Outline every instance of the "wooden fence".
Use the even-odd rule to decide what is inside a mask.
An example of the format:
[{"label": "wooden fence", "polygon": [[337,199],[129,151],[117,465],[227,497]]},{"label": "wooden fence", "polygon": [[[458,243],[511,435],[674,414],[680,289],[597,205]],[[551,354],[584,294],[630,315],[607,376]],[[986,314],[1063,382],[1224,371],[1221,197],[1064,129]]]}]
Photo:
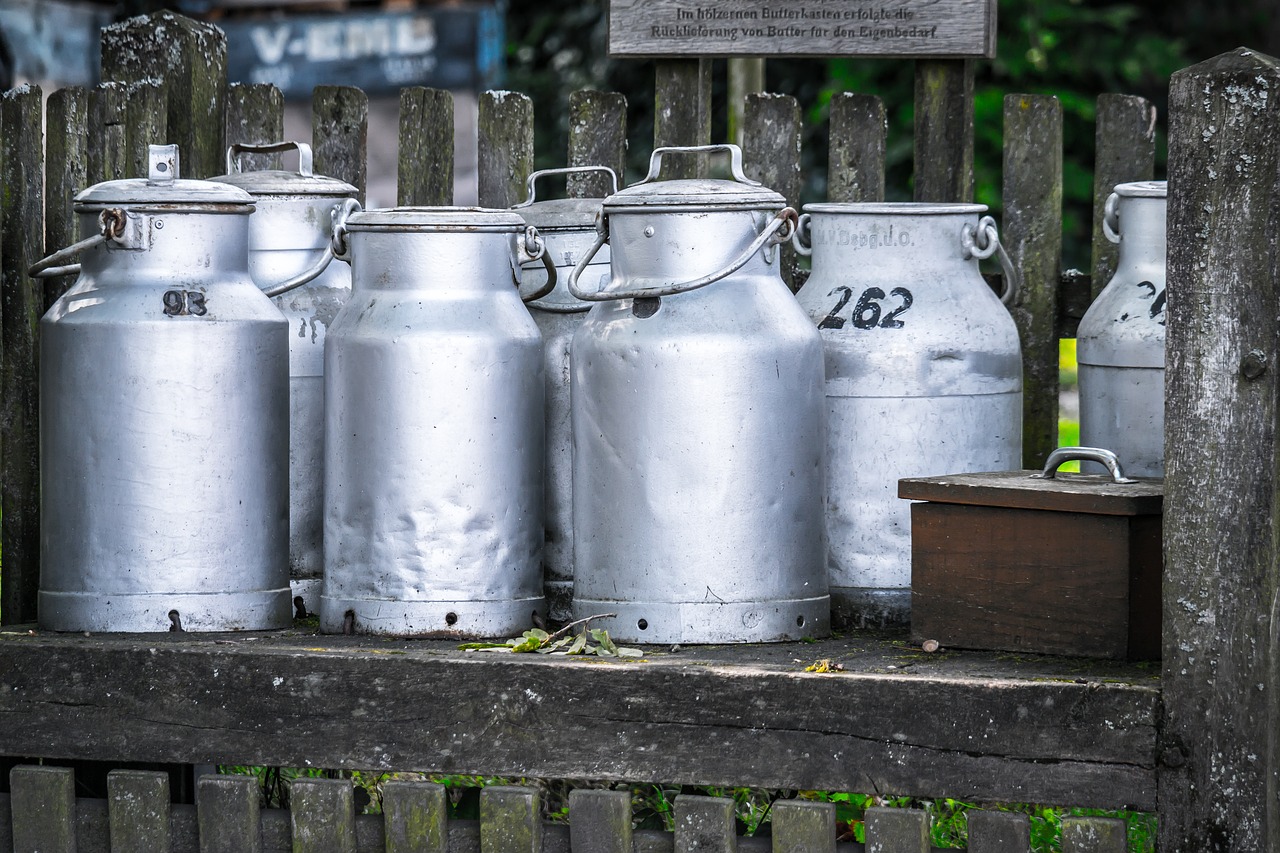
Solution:
[{"label": "wooden fence", "polygon": [[[103,31],[103,86],[42,94],[32,87],[8,92],[0,104],[3,194],[0,198],[0,485],[3,491],[3,579],[0,642],[0,758],[7,767],[28,760],[311,766],[829,790],[1156,810],[1163,850],[1280,850],[1280,601],[1276,360],[1280,343],[1276,247],[1280,242],[1280,66],[1244,49],[1177,73],[1171,87],[1164,635],[1162,668],[966,653],[925,654],[894,640],[858,635],[813,644],[727,649],[652,649],[641,663],[557,661],[536,655],[472,656],[441,643],[322,637],[299,631],[247,636],[52,636],[30,630],[39,579],[37,321],[69,281],[37,282],[24,274],[30,262],[76,239],[72,192],[95,181],[139,175],[145,142],[178,142],[186,178],[222,173],[225,140],[268,141],[282,136],[280,95],[268,87],[225,85],[225,46],[217,29],[163,13]],[[115,775],[108,800],[76,799],[68,771],[18,766],[0,803],[0,851],[106,849],[180,850],[345,849],[565,850],[564,829],[542,827],[528,790],[491,789],[479,828],[440,823],[440,791],[428,785],[394,786],[385,816],[353,818],[349,785],[332,780],[300,781],[291,814],[258,810],[250,781],[220,778],[199,783],[197,809],[169,803],[159,776]],[[1101,202],[1114,182],[1152,178],[1154,116],[1149,103],[1123,95],[1099,98],[1093,275],[1060,274],[1062,109],[1051,96],[1006,97],[1002,237],[1024,279],[1014,314],[1025,346],[1025,463],[1035,467],[1056,443],[1056,351],[1114,266],[1114,249],[1100,238]],[[925,201],[968,200],[972,193],[972,67],[965,61],[917,62],[915,198]],[[575,853],[750,848],[765,842],[733,838],[725,801],[683,798],[674,836],[630,835],[619,794],[583,794],[571,803],[569,838]],[[438,204],[452,201],[452,108],[448,93],[414,88],[401,93],[399,203]],[[532,163],[532,103],[521,94],[487,93],[480,98],[479,203],[503,208],[519,200]],[[875,98],[841,95],[831,105],[830,200],[872,200],[883,196],[884,108]],[[800,109],[791,98],[756,94],[747,101],[744,144],[749,172],[796,202]],[[312,103],[316,171],[365,186],[366,99],[357,89],[318,87]],[[699,144],[710,131],[706,61],[658,62],[654,144]],[[582,92],[572,98],[568,164],[623,165],[625,103],[619,94]],[[836,848],[830,808],[779,803],[772,843],[793,852]],[[927,850],[921,812],[873,811],[867,850]],[[970,828],[970,850],[1025,850],[1019,818],[980,811]],[[1076,850],[1121,850],[1117,825],[1086,820],[1063,833]],[[819,657],[841,663],[843,673],[804,672]],[[577,195],[600,194],[586,181],[570,186]]]}]

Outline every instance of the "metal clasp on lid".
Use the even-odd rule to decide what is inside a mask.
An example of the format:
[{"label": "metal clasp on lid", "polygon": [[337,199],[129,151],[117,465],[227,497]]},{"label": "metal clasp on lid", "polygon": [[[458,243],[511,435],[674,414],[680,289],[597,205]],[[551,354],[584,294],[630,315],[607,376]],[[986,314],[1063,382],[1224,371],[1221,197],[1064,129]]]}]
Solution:
[{"label": "metal clasp on lid", "polygon": [[148,145],[148,185],[154,185],[171,184],[179,178],[180,162],[178,145]]}]

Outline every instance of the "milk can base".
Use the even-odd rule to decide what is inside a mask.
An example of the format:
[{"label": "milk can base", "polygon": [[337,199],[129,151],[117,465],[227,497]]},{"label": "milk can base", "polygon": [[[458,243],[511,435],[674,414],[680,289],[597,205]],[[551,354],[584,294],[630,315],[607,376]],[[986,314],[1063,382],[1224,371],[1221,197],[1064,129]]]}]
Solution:
[{"label": "milk can base", "polygon": [[468,638],[508,638],[517,636],[533,626],[535,613],[540,618],[545,617],[546,603],[543,597],[496,601],[412,601],[381,599],[356,599],[338,598],[322,595],[320,601],[321,632],[338,634],[346,632],[347,612],[352,614],[351,633],[405,636],[426,636]]},{"label": "milk can base", "polygon": [[173,593],[119,594],[39,591],[38,622],[40,628],[56,631],[127,632],[168,632],[174,624],[169,614],[175,610],[182,630],[206,632],[267,630],[291,627],[292,609],[289,587],[274,590],[230,593]]},{"label": "milk can base", "polygon": [[830,634],[830,597],[824,596],[806,599],[718,602],[624,602],[575,598],[573,605],[573,617],[579,620],[596,614],[617,613],[616,617],[591,621],[590,627],[607,629],[615,641],[654,644],[686,643],[703,644],[789,641],[808,637],[819,638]]},{"label": "milk can base", "polygon": [[911,597],[909,588],[878,589],[832,587],[830,591],[832,607],[832,624],[841,629],[905,629],[909,627]]}]

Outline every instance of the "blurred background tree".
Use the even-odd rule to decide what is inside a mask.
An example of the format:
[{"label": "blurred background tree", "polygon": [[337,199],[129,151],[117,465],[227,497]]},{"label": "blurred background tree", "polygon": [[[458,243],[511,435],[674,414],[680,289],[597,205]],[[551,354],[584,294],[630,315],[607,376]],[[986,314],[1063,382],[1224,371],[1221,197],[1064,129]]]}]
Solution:
[{"label": "blurred background tree", "polygon": [[[1096,95],[1107,92],[1142,95],[1157,105],[1163,125],[1169,75],[1178,69],[1243,44],[1271,53],[1280,52],[1280,15],[1272,14],[1273,0],[1223,4],[1206,0],[1170,0],[1166,3],[1075,0],[1000,0],[998,14],[998,57],[975,62],[975,198],[999,213],[1003,98],[1012,93],[1053,94],[1061,100],[1064,116],[1064,265],[1087,269]],[[630,181],[643,174],[652,142],[653,62],[608,59],[606,0],[555,0],[542,4],[512,3],[508,9],[507,87],[533,97],[537,121],[537,166],[543,168],[564,165],[567,141],[564,121],[569,93],[584,87],[625,93],[629,101]],[[889,118],[886,194],[891,201],[911,198],[913,95],[913,63],[908,60],[840,59],[770,59],[766,64],[766,90],[797,97],[805,119],[803,202],[825,199],[827,113],[832,94],[845,91],[875,94],[883,98]],[[725,139],[726,62],[718,59],[713,66],[716,110],[713,140]],[[1157,152],[1157,177],[1163,177],[1164,141],[1162,126]]]}]

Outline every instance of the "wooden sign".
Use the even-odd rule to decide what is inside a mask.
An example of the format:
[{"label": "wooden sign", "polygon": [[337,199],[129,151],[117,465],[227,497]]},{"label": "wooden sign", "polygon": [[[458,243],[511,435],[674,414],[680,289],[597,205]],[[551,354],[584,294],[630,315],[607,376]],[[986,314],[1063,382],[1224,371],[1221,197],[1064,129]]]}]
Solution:
[{"label": "wooden sign", "polygon": [[615,57],[738,56],[994,57],[995,53],[996,0],[611,0],[609,10],[609,53]]}]

